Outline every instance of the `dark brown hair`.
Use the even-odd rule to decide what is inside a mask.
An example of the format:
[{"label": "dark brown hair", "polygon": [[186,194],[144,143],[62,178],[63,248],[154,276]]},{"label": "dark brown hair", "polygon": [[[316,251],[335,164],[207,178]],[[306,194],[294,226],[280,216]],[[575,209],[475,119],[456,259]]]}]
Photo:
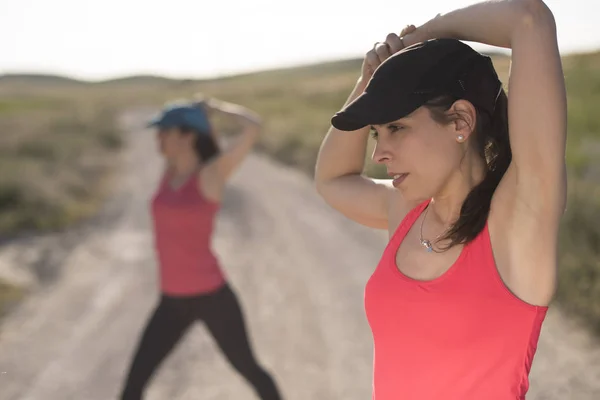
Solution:
[{"label": "dark brown hair", "polygon": [[[484,112],[476,107],[476,125],[470,140],[470,144],[477,154],[485,160],[486,168],[484,179],[470,191],[462,205],[459,218],[439,241],[450,240],[449,244],[442,249],[447,249],[455,245],[468,243],[472,240],[483,230],[488,217],[492,198],[495,190],[507,169],[512,159],[508,130],[508,102],[506,93],[502,90],[497,99],[493,115]],[[451,96],[441,96],[429,102],[425,105],[429,110],[432,117],[437,123],[448,124],[460,117],[446,113],[458,98]]]},{"label": "dark brown hair", "polygon": [[199,133],[193,128],[182,126],[180,130],[182,134],[191,134],[195,135],[194,146],[195,151],[199,159],[203,164],[208,162],[220,154],[220,149],[218,143],[214,139],[212,133]]}]

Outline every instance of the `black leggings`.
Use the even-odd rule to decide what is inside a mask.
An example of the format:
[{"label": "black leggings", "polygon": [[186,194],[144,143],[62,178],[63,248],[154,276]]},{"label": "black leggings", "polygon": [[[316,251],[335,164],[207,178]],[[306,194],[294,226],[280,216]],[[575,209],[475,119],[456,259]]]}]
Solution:
[{"label": "black leggings", "polygon": [[213,294],[190,297],[171,297],[163,295],[158,305],[149,321],[141,338],[128,374],[125,386],[121,395],[121,400],[141,400],[145,387],[160,364],[172,350],[193,322],[199,319],[203,321],[232,366],[250,383],[261,400],[279,400],[281,397],[273,379],[257,362],[248,339],[242,312],[235,294],[229,286],[226,285]]}]

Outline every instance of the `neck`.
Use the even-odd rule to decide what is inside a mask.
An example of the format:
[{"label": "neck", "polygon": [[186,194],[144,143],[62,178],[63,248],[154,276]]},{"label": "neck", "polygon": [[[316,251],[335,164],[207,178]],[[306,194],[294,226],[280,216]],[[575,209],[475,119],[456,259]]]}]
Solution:
[{"label": "neck", "polygon": [[459,217],[461,208],[467,196],[473,188],[483,180],[486,168],[482,160],[477,160],[469,162],[465,159],[461,169],[451,177],[443,190],[432,198],[430,212],[435,220],[445,226],[449,226],[455,222]]},{"label": "neck", "polygon": [[177,176],[184,176],[188,175],[199,168],[201,164],[195,154],[187,154],[181,155],[174,159],[169,162],[169,167],[172,172]]}]

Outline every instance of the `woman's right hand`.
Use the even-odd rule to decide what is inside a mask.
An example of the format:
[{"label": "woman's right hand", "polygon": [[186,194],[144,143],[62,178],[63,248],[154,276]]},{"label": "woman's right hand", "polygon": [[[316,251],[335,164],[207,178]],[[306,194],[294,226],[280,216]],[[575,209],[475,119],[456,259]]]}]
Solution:
[{"label": "woman's right hand", "polygon": [[408,25],[399,34],[392,33],[388,34],[384,42],[376,42],[372,49],[368,52],[367,52],[363,61],[361,77],[362,82],[366,85],[379,65],[392,55],[402,50],[405,46],[402,37],[415,31],[416,27],[413,25]]},{"label": "woman's right hand", "polygon": [[219,101],[215,99],[205,95],[202,93],[196,93],[193,97],[194,103],[197,107],[201,107],[207,114],[210,117],[219,109],[218,105]]}]

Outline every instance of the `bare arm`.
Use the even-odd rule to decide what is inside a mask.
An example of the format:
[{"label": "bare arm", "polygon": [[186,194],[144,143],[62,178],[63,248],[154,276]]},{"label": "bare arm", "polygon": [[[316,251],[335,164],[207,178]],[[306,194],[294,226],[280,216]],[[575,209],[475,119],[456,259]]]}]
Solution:
[{"label": "bare arm", "polygon": [[[211,113],[220,113],[236,120],[241,126],[241,131],[221,152],[221,153],[208,167],[216,172],[222,182],[226,182],[253,147],[258,137],[262,127],[261,118],[254,112],[242,106],[222,101],[212,99],[207,103]],[[213,132],[213,139],[218,140],[217,134]]]},{"label": "bare arm", "polygon": [[[331,126],[320,148],[316,165],[315,180],[317,190],[328,204],[349,218],[359,223],[373,228],[388,229],[388,217],[389,201],[393,188],[389,180],[374,180],[362,175],[364,169],[369,131],[368,127],[352,132],[342,132]],[[345,104],[351,102],[363,92],[366,84],[361,77]]]},{"label": "bare arm", "polygon": [[534,303],[548,303],[554,290],[556,274],[556,247],[559,223],[566,204],[566,171],[565,158],[567,113],[566,106],[566,93],[560,56],[557,43],[555,20],[551,12],[542,0],[506,0],[483,2],[439,16],[419,27],[405,39],[407,45],[435,37],[447,37],[512,48],[512,61],[509,82],[509,129],[513,160],[495,193],[490,214],[490,231],[498,246],[498,261],[507,265],[511,275],[509,286],[521,297]]},{"label": "bare arm", "polygon": [[[331,126],[321,145],[316,165],[315,180],[317,191],[328,204],[349,218],[365,226],[380,229],[387,229],[392,232],[398,219],[403,217],[404,204],[400,195],[393,187],[391,179],[372,179],[363,175],[369,132],[369,126],[350,133],[341,131]],[[404,44],[397,34],[390,33],[384,42],[379,42],[365,55],[360,76],[346,103],[348,104],[362,94],[375,69],[386,59],[403,48]],[[401,32],[400,36],[414,28],[408,27]]]}]

